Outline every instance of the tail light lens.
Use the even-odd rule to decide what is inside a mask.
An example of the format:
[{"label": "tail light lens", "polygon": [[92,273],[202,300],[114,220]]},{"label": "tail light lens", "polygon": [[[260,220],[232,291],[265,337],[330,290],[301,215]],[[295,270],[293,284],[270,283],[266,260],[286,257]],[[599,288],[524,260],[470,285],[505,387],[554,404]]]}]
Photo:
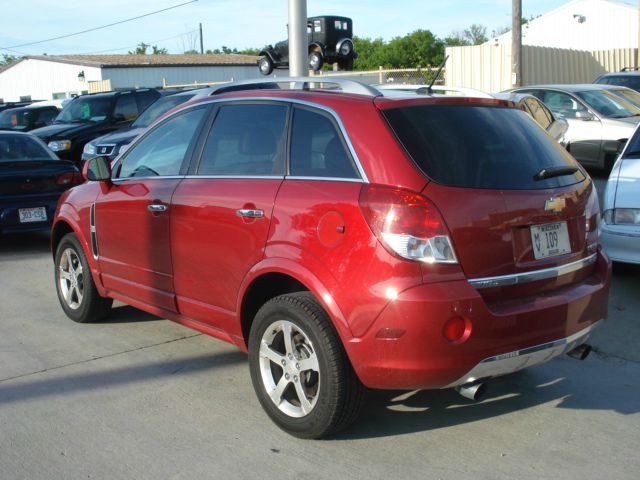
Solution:
[{"label": "tail light lens", "polygon": [[61,175],[56,179],[56,184],[62,186],[72,186],[81,184],[83,181],[82,175],[77,172],[69,172]]},{"label": "tail light lens", "polygon": [[387,250],[403,258],[428,263],[439,263],[454,264],[458,263],[448,231],[440,214],[433,203],[417,193],[402,189],[370,185],[364,185],[361,190],[359,202],[361,210],[372,231]]},{"label": "tail light lens", "polygon": [[586,243],[588,252],[591,253],[595,252],[600,242],[601,231],[599,202],[595,185],[593,185],[585,210],[585,215]]}]

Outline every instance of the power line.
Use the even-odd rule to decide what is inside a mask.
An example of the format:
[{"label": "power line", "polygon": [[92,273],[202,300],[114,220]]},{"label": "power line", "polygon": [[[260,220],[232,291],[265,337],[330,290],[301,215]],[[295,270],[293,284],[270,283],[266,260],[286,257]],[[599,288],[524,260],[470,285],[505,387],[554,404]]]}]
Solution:
[{"label": "power line", "polygon": [[[76,54],[73,55],[88,55],[126,50],[133,48],[137,48],[138,44],[134,46],[131,46],[104,50],[88,52]],[[194,30],[188,31],[181,34],[157,40],[153,40],[149,42],[150,45],[185,36],[189,34],[199,32],[195,28]]]},{"label": "power line", "polygon": [[163,12],[196,2],[199,0],[190,0],[190,1],[141,15],[120,21],[74,33],[59,36],[43,40],[6,47],[1,49],[11,51],[12,48],[16,48],[40,44],[86,33],[106,28],[128,22],[149,16]]}]

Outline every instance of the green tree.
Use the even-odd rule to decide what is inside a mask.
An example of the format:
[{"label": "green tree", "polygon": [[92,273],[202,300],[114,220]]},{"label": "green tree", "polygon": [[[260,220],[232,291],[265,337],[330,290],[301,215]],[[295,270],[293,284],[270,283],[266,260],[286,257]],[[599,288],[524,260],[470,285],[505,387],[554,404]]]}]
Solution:
[{"label": "green tree", "polygon": [[384,63],[384,56],[383,52],[386,45],[382,38],[371,39],[354,36],[353,38],[354,48],[356,52],[358,52],[359,57],[354,61],[354,70],[369,70],[376,69]]},{"label": "green tree", "polygon": [[2,68],[8,66],[13,63],[18,61],[21,58],[8,54],[3,54],[0,58],[0,68]]},{"label": "green tree", "polygon": [[153,45],[152,48],[152,54],[155,55],[160,55],[160,54],[164,55],[168,54],[168,50],[165,48],[158,48],[157,45]]},{"label": "green tree", "polygon": [[147,50],[147,49],[150,45],[143,42],[140,42],[134,51],[128,51],[128,54],[135,55],[145,55]]},{"label": "green tree", "polygon": [[486,33],[487,31],[486,27],[478,24],[472,24],[468,28],[464,30],[464,37],[468,40],[471,45],[478,45],[484,43],[488,40]]},{"label": "green tree", "polygon": [[428,30],[417,30],[403,37],[396,37],[391,40],[383,51],[383,66],[391,68],[408,68],[423,67],[441,64],[444,54],[444,43]]}]

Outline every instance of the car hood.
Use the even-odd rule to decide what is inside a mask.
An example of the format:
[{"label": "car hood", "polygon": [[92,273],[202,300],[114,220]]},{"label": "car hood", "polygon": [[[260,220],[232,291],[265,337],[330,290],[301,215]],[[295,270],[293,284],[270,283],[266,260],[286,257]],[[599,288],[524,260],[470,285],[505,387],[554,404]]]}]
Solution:
[{"label": "car hood", "polygon": [[92,141],[92,144],[99,145],[123,145],[128,144],[141,133],[146,129],[144,127],[136,128],[121,130],[99,137]]},{"label": "car hood", "polygon": [[615,191],[615,208],[640,208],[640,158],[625,158],[621,161],[617,179],[617,183]]},{"label": "car hood", "polygon": [[60,138],[80,134],[85,131],[95,129],[97,123],[69,123],[67,124],[54,124],[33,130],[29,133],[36,135],[41,139],[47,141],[54,138]]}]

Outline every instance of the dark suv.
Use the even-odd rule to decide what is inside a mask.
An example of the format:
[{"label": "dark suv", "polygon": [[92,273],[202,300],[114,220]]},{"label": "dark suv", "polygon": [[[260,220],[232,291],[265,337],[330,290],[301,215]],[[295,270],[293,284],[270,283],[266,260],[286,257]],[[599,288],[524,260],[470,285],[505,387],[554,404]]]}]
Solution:
[{"label": "dark suv", "polygon": [[640,72],[637,68],[633,67],[631,68],[624,68],[621,72],[603,74],[594,81],[593,83],[610,85],[623,86],[640,92]]},{"label": "dark suv", "polygon": [[150,105],[162,95],[155,89],[137,89],[84,95],[78,97],[67,103],[52,125],[30,131],[35,135],[42,139],[59,157],[79,163],[84,145],[91,140],[112,131],[129,125]]},{"label": "dark suv", "polygon": [[55,105],[41,105],[33,104],[28,106],[8,109],[0,112],[0,130],[9,130],[25,132],[52,124],[58,115],[60,111]]},{"label": "dark suv", "polygon": [[[324,63],[337,63],[340,70],[352,70],[353,62],[358,56],[354,49],[352,38],[352,22],[350,18],[334,16],[322,16],[320,17],[310,17],[307,23],[309,68],[315,71],[320,70]],[[277,43],[273,46],[269,45],[259,53],[261,57],[258,61],[259,71],[264,75],[270,75],[274,68],[289,68],[289,50],[288,39]]]},{"label": "dark suv", "polygon": [[85,183],[66,192],[58,203],[52,234],[56,287],[63,312],[77,322],[96,321],[107,315],[116,299],[236,345],[248,353],[252,383],[262,407],[279,426],[295,436],[315,438],[338,431],[356,418],[366,388],[399,390],[457,388],[466,398],[479,398],[488,379],[547,361],[565,352],[583,359],[588,352],[587,337],[606,315],[611,263],[601,249],[598,198],[591,180],[579,164],[514,103],[499,100],[424,96],[398,97],[351,80],[277,79],[282,88],[256,90],[257,82],[240,84],[244,91],[217,90],[214,95],[179,107],[146,130],[113,162],[98,156],[85,163]]}]

